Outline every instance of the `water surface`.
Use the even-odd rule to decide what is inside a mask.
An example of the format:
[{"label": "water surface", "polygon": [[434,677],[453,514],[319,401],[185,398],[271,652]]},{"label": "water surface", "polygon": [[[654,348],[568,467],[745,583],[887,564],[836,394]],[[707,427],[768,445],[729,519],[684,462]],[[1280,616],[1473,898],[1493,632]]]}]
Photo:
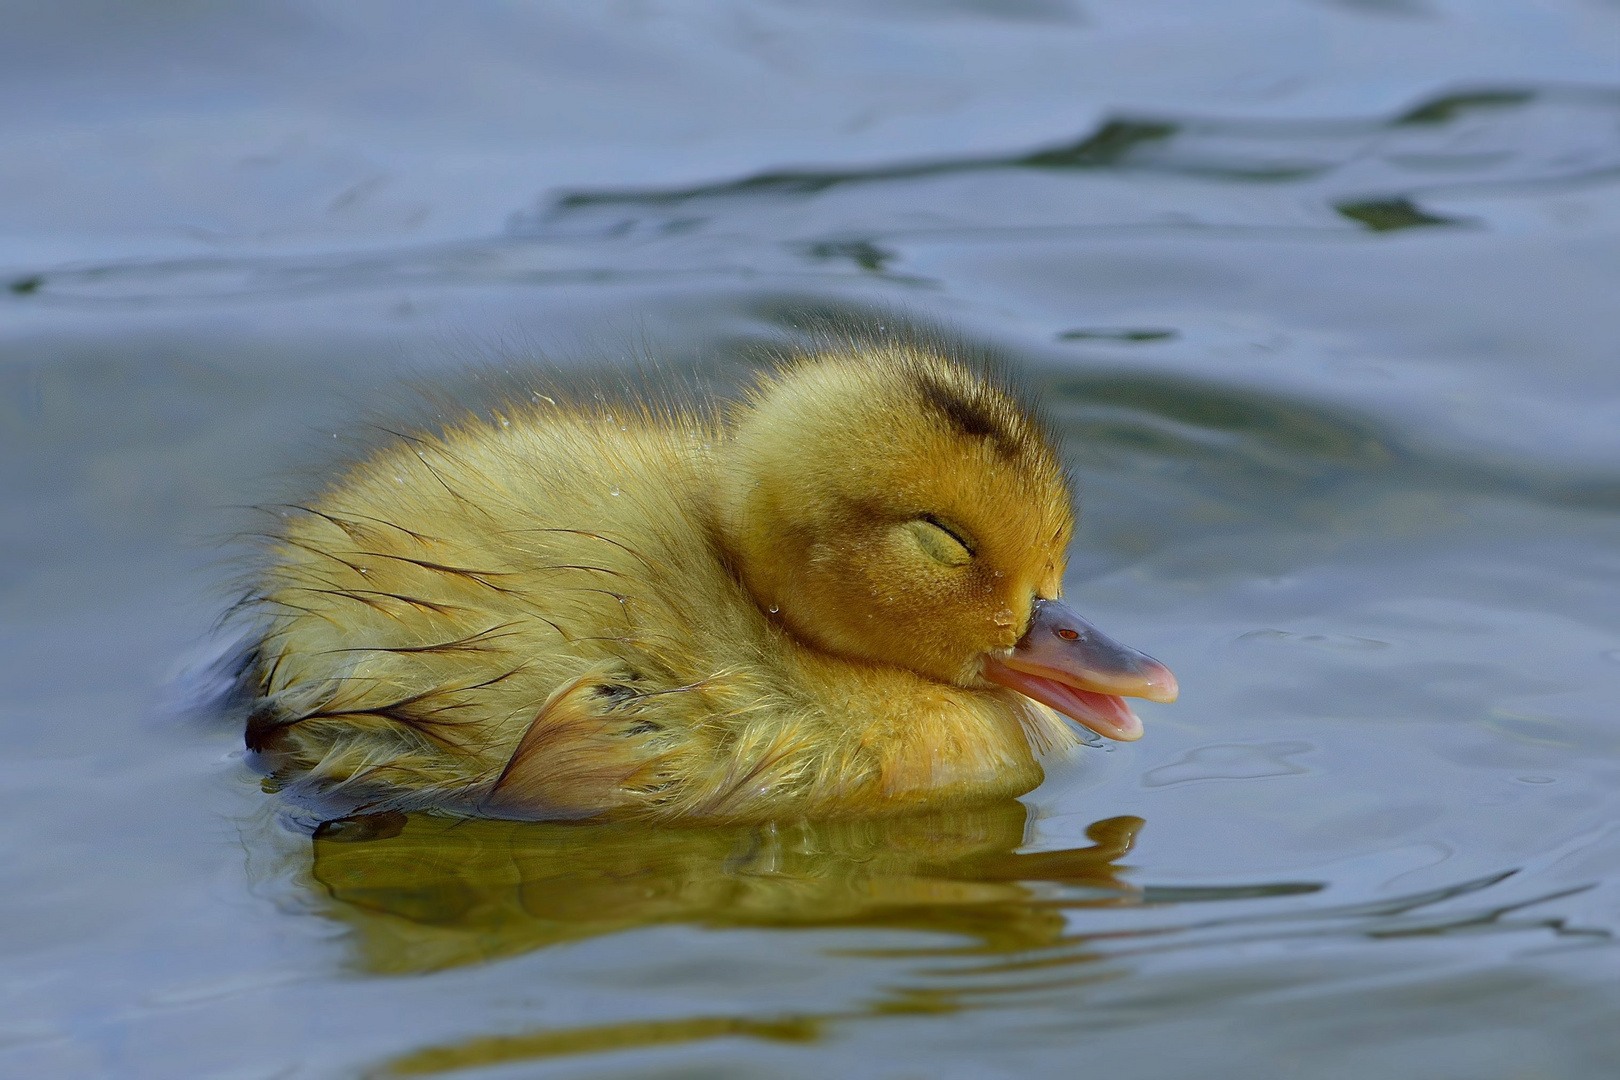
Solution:
[{"label": "water surface", "polygon": [[[1594,1077],[1620,1059],[1614,941],[1620,922],[1620,132],[1620,9],[1605,0],[1240,0],[545,5],[111,5],[79,0],[17,7],[0,42],[0,500],[0,798],[5,800],[0,1071],[31,1076],[945,1077],[1022,1076]],[[1175,706],[1143,705],[1144,741],[1082,751],[1021,802],[895,821],[658,830],[404,818],[326,827],[259,787],[210,681],[251,505],[307,490],[334,455],[367,439],[356,418],[412,410],[409,379],[477,395],[469,364],[555,362],[588,379],[647,364],[723,386],[819,317],[881,321],[899,312],[944,323],[1013,364],[1046,399],[1082,496],[1067,595],[1102,627],[1172,664],[1184,689]]]}]

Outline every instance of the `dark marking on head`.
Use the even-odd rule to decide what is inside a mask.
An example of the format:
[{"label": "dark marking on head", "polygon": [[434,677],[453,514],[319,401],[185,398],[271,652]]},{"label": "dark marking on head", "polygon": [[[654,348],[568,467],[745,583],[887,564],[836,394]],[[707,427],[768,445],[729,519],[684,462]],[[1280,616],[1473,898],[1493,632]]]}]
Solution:
[{"label": "dark marking on head", "polygon": [[944,416],[962,433],[971,437],[985,437],[1010,446],[1016,442],[1003,420],[989,403],[974,400],[960,390],[946,385],[932,378],[924,377],[918,379],[918,388],[925,402]]}]

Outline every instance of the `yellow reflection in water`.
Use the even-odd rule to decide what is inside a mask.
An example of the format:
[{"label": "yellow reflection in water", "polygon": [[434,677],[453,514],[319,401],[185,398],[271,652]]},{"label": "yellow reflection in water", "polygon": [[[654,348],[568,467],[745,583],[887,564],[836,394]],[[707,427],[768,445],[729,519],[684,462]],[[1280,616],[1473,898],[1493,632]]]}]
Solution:
[{"label": "yellow reflection in water", "polygon": [[418,816],[365,819],[322,829],[314,843],[313,876],[332,900],[329,913],[354,927],[360,965],[377,973],[406,974],[480,962],[563,942],[657,924],[686,923],[714,927],[881,927],[970,935],[994,952],[1039,947],[1061,941],[1065,924],[1061,907],[1132,902],[1133,888],[1115,876],[1143,821],[1134,817],[1112,817],[1087,829],[1091,847],[1021,854],[1027,816],[1021,803],[891,819],[770,825],[657,828],[631,823],[531,823]]},{"label": "yellow reflection in water", "polygon": [[[858,927],[930,931],[977,940],[970,949],[943,947],[941,953],[1005,953],[1063,944],[1065,908],[1136,903],[1138,892],[1116,875],[1143,822],[1134,816],[1101,820],[1086,830],[1093,847],[1020,853],[1027,836],[1024,805],[1007,804],[883,820],[666,828],[627,823],[540,823],[380,815],[324,825],[314,841],[313,877],[327,897],[325,911],[352,927],[359,965],[380,974],[409,974],[481,962],[564,942],[657,924],[684,923],[713,927]],[[376,1066],[373,1076],[425,1075],[527,1060],[737,1037],[780,1042],[813,1041],[827,1022],[892,1012],[951,1012],[963,1006],[958,994],[924,989],[900,992],[848,1015],[764,1017],[698,1016],[482,1036],[408,1052]]]},{"label": "yellow reflection in water", "polygon": [[812,1042],[820,1033],[820,1021],[810,1018],[789,1018],[769,1020],[723,1017],[699,1017],[682,1019],[640,1021],[512,1035],[475,1038],[447,1046],[427,1048],[396,1057],[368,1074],[374,1077],[433,1075],[459,1070],[567,1055],[675,1045],[715,1038],[746,1037],[778,1042]]}]

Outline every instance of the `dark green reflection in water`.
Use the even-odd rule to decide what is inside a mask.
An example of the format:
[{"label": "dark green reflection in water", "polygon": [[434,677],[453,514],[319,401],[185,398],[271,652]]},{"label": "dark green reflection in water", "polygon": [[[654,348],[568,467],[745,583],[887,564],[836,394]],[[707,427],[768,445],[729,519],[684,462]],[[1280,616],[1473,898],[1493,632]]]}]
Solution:
[{"label": "dark green reflection in water", "polygon": [[1534,98],[1534,92],[1524,89],[1488,89],[1445,95],[1431,100],[1414,108],[1398,119],[1397,124],[1406,126],[1450,123],[1460,115],[1473,110],[1514,107],[1530,103]]},{"label": "dark green reflection in water", "polygon": [[1178,335],[1177,330],[1154,328],[1123,328],[1117,329],[1095,328],[1079,328],[1061,332],[1056,335],[1058,341],[1096,341],[1129,344],[1139,344],[1174,340]]},{"label": "dark green reflection in water", "polygon": [[1335,208],[1342,216],[1358,222],[1376,233],[1416,227],[1464,224],[1462,219],[1442,216],[1426,211],[1405,196],[1393,198],[1355,200],[1336,203]]},{"label": "dark green reflection in water", "polygon": [[[863,168],[776,169],[736,179],[669,188],[580,190],[563,193],[535,212],[516,216],[511,224],[518,235],[546,235],[549,228],[580,212],[604,207],[649,208],[720,204],[740,198],[802,198],[841,188],[1006,170],[1065,171],[1124,170],[1242,182],[1295,183],[1320,180],[1352,164],[1379,169],[1372,193],[1365,190],[1366,176],[1349,180],[1358,189],[1328,200],[1340,215],[1376,232],[1462,223],[1419,207],[1414,195],[1469,184],[1605,178],[1613,169],[1612,139],[1599,154],[1556,152],[1533,164],[1520,136],[1494,141],[1480,136],[1536,109],[1576,108],[1611,119],[1620,102],[1610,90],[1544,86],[1486,89],[1436,96],[1392,117],[1309,120],[1115,116],[1075,140],[1028,151],[881,164]],[[1468,155],[1428,131],[1474,123],[1473,140],[1490,151]],[[812,258],[827,258],[839,252],[837,242],[808,245]],[[868,258],[879,249],[869,237],[844,254]],[[702,216],[664,223],[685,230],[703,226]],[[631,228],[631,219],[614,218],[610,227],[621,234]],[[867,270],[880,270],[892,253],[878,263],[860,263]]]}]

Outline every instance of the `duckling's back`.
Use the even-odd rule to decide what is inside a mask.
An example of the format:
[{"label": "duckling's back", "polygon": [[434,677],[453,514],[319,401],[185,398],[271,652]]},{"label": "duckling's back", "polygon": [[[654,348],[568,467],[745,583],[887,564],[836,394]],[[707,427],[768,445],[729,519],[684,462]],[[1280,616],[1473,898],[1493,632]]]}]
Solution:
[{"label": "duckling's back", "polygon": [[[285,778],[364,800],[382,789],[436,805],[489,795],[512,767],[519,744],[552,697],[571,691],[587,703],[628,704],[651,689],[670,690],[713,678],[721,669],[705,644],[759,637],[761,618],[713,554],[705,498],[718,431],[707,420],[553,410],[497,415],[491,422],[469,421],[440,437],[405,438],[354,470],[315,502],[290,512],[262,588],[271,623],[257,652],[263,702],[250,721],[249,740]],[[553,737],[577,759],[548,761],[545,793],[509,790],[523,776],[508,776],[507,802],[527,797],[535,814],[597,812],[608,788],[656,794],[693,735],[637,722],[635,709],[621,709],[623,722],[591,739]],[[711,632],[695,637],[675,630],[702,625]],[[553,701],[559,724],[570,710]]]}]

